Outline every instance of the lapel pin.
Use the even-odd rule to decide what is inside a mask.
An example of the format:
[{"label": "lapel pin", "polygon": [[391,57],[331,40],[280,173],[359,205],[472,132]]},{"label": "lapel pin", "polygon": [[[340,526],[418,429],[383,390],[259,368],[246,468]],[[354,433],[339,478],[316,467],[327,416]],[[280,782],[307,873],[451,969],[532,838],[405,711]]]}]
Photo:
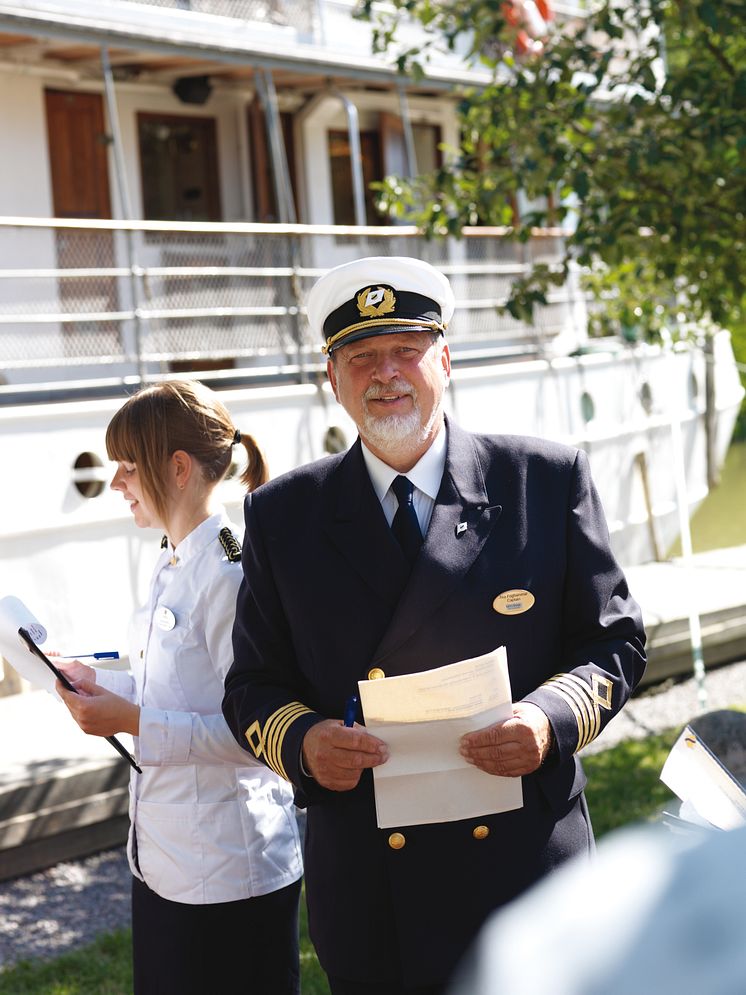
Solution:
[{"label": "lapel pin", "polygon": [[467,522],[459,522],[455,528],[455,534],[457,537],[463,535],[467,530]]}]

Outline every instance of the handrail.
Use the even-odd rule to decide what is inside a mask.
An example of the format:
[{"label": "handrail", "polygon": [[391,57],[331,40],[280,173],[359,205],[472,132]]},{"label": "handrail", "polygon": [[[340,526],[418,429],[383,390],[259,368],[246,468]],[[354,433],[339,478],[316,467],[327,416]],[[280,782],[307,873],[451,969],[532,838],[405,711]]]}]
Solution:
[{"label": "handrail", "polygon": [[[541,355],[558,335],[584,338],[585,315],[570,282],[553,291],[531,327],[503,312],[511,281],[526,272],[533,252],[554,266],[559,262],[563,232],[558,228],[539,230],[528,244],[512,242],[508,228],[470,228],[458,239],[429,240],[414,226],[341,226],[292,223],[148,221],[125,219],[0,217],[0,383],[12,388],[39,381],[65,383],[73,368],[79,380],[100,381],[104,371],[113,377],[146,379],[176,371],[228,368],[251,379],[274,369],[302,384],[319,373],[318,343],[306,320],[305,297],[313,282],[331,266],[367,254],[416,255],[429,261],[451,279],[456,299],[456,318],[448,332],[455,364]],[[10,390],[0,390],[0,402]]]},{"label": "handrail", "polygon": [[[423,236],[422,231],[414,225],[389,226],[313,224],[296,223],[292,224],[280,224],[272,222],[243,222],[231,221],[217,222],[66,218],[23,216],[0,216],[0,227],[14,227],[106,230],[232,234],[313,235],[410,238]],[[488,238],[507,239],[514,230],[508,226],[465,226],[460,233],[466,238]],[[531,239],[565,238],[569,236],[570,231],[557,227],[531,228]]]}]

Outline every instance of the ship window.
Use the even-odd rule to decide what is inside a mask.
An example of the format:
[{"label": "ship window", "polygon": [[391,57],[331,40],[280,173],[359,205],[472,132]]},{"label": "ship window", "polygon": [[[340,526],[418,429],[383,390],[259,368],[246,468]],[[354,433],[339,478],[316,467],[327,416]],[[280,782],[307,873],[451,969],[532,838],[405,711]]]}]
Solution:
[{"label": "ship window", "polygon": [[653,394],[651,386],[647,381],[643,381],[640,387],[639,394],[641,404],[646,414],[651,414],[653,407]]},{"label": "ship window", "polygon": [[[254,221],[270,223],[280,221],[277,204],[272,161],[269,150],[266,122],[264,112],[259,100],[254,100],[248,107],[248,124],[250,139],[251,176],[254,211]],[[280,121],[294,202],[297,215],[298,209],[297,184],[296,179],[293,128],[293,115],[289,112],[280,112]]]},{"label": "ship window", "polygon": [[333,425],[328,428],[324,437],[324,451],[330,454],[340,453],[345,451],[348,446],[347,440],[343,430],[340,426]]},{"label": "ship window", "polygon": [[592,397],[586,390],[581,394],[580,403],[582,416],[585,423],[589,423],[595,416],[595,405]]},{"label": "ship window", "polygon": [[144,217],[149,220],[221,221],[215,118],[197,117],[141,113],[137,115]]},{"label": "ship window", "polygon": [[108,477],[103,461],[93,452],[83,452],[75,460],[72,473],[73,483],[77,491],[85,498],[94,498],[100,495],[104,490]]},{"label": "ship window", "polygon": [[[338,225],[352,225],[356,223],[355,214],[349,137],[347,131],[330,131],[328,136],[334,217],[334,223]],[[380,138],[377,131],[360,131],[360,139],[365,197],[366,223],[370,225],[381,224],[381,218],[375,208],[374,197],[369,184],[382,179],[382,172]]]}]

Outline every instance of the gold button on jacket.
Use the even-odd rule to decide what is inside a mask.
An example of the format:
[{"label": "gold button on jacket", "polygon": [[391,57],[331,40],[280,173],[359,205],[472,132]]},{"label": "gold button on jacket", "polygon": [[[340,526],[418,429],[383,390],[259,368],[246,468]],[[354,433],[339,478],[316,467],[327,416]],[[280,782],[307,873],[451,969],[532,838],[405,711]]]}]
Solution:
[{"label": "gold button on jacket", "polygon": [[474,828],[473,833],[473,837],[477,840],[481,840],[487,838],[490,832],[489,827],[483,825],[479,825]]},{"label": "gold button on jacket", "polygon": [[389,836],[388,841],[390,848],[397,850],[402,849],[405,845],[406,841],[405,837],[402,833],[394,832]]},{"label": "gold button on jacket", "polygon": [[381,679],[385,677],[384,671],[381,668],[375,667],[368,672],[368,680],[374,680]]}]

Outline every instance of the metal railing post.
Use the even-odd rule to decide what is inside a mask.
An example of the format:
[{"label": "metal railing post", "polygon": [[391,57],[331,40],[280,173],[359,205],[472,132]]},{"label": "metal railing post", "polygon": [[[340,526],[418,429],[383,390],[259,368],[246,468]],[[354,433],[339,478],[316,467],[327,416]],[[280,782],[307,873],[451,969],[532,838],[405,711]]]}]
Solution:
[{"label": "metal railing post", "polygon": [[[113,77],[107,47],[101,46],[101,61],[107,111],[111,136],[116,179],[121,211],[124,220],[133,220],[123,152],[123,148],[114,88]],[[137,263],[132,230],[128,229],[124,232],[128,268],[130,272],[130,282],[134,315],[135,358],[138,378],[142,387],[145,377],[142,353],[143,332],[142,325],[144,318],[141,311],[142,294],[139,281],[141,270]]]}]

